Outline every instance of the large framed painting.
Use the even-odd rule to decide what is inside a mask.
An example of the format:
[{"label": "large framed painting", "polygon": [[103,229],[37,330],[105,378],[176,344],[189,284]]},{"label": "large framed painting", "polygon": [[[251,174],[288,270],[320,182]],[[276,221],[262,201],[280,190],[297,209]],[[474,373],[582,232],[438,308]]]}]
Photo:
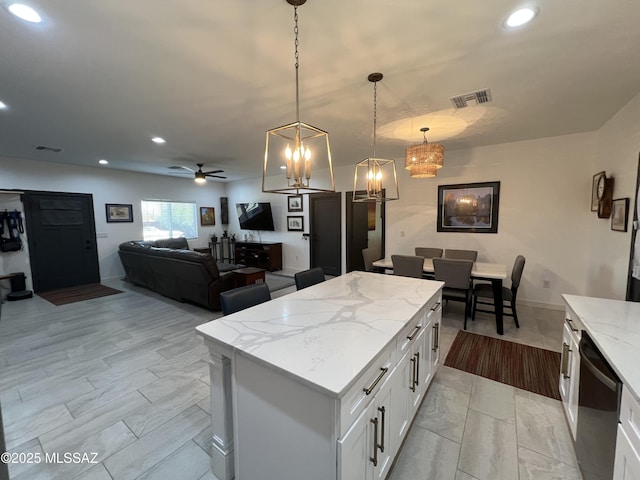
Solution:
[{"label": "large framed painting", "polygon": [[500,185],[499,181],[489,182],[438,186],[437,232],[492,233],[498,233],[498,220]]}]

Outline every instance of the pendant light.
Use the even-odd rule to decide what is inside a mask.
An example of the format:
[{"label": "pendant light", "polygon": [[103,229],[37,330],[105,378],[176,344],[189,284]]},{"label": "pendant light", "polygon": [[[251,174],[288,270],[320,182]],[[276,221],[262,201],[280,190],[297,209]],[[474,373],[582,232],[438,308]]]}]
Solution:
[{"label": "pendant light", "polygon": [[427,143],[426,132],[430,130],[427,126],[420,129],[423,133],[424,140],[422,144],[410,146],[406,148],[405,161],[405,169],[409,170],[411,178],[422,178],[435,177],[437,170],[443,166],[444,152],[444,146],[440,144],[431,144]]},{"label": "pendant light", "polygon": [[292,123],[266,131],[266,138],[262,185],[262,192],[289,194],[297,194],[319,192],[334,192],[335,188],[328,133],[323,130],[300,121],[299,108],[299,86],[298,17],[297,8],[304,4],[307,0],[286,0],[294,9],[296,113],[296,120]]},{"label": "pendant light", "polygon": [[353,202],[380,202],[400,199],[395,164],[395,160],[384,159],[376,157],[376,137],[377,115],[377,84],[383,77],[383,73],[372,73],[368,76],[368,80],[374,84],[374,104],[373,127],[373,152],[372,157],[364,159],[356,164],[354,177],[353,198]]}]

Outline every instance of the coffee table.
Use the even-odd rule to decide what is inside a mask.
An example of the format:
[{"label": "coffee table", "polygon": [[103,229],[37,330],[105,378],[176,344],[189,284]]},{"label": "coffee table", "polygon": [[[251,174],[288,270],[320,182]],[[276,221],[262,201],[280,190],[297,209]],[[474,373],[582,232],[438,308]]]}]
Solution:
[{"label": "coffee table", "polygon": [[238,287],[252,284],[257,283],[264,283],[265,279],[265,274],[266,270],[255,267],[247,267],[239,269],[233,270],[234,280],[235,286]]}]

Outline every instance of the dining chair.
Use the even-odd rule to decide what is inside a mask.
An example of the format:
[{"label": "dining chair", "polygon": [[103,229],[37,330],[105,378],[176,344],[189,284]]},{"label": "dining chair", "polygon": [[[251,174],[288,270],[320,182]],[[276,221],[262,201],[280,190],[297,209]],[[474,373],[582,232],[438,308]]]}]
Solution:
[{"label": "dining chair", "polygon": [[438,258],[442,257],[443,253],[443,249],[439,248],[423,247],[415,247],[415,256],[421,256],[425,258]]},{"label": "dining chair", "polygon": [[[503,309],[509,309],[510,312],[504,311],[502,315],[513,317],[516,327],[519,328],[519,324],[516,307],[516,301],[517,293],[525,264],[525,257],[519,254],[516,258],[511,275],[511,288],[502,287]],[[475,316],[476,312],[495,313],[495,305],[493,292],[493,288],[491,284],[476,284],[473,290],[472,320],[475,320]],[[494,306],[494,310],[485,310],[477,308],[477,304]]]},{"label": "dining chair", "polygon": [[378,250],[371,247],[369,247],[362,250],[363,259],[364,261],[365,271],[369,272],[376,271],[372,263],[380,258]]},{"label": "dining chair", "polygon": [[266,283],[257,283],[240,287],[220,293],[220,299],[223,315],[228,315],[271,300],[270,292]]},{"label": "dining chair", "polygon": [[419,256],[397,255],[391,255],[394,275],[417,278],[421,278],[422,276],[424,265],[424,257]]},{"label": "dining chair", "polygon": [[471,313],[472,288],[471,273],[474,262],[467,260],[433,258],[433,263],[435,280],[444,282],[442,297],[445,300],[459,301],[465,303],[464,329],[466,330],[467,324],[467,319]]},{"label": "dining chair", "polygon": [[477,256],[478,252],[474,250],[464,250],[450,249],[446,249],[444,253],[444,258],[448,259],[469,260],[473,262],[477,261]]},{"label": "dining chair", "polygon": [[310,269],[296,273],[294,276],[297,291],[325,281],[325,277],[323,269],[320,267],[315,267]]}]

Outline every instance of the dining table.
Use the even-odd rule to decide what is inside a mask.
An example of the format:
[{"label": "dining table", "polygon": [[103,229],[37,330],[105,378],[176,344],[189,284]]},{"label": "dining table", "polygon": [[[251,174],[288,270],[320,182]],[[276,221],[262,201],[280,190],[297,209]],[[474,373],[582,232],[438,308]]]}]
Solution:
[{"label": "dining table", "polygon": [[[507,267],[505,264],[482,262],[474,262],[471,274],[471,278],[475,280],[485,280],[491,282],[493,291],[495,308],[496,328],[498,335],[504,335],[503,316],[503,296],[502,294],[503,280],[507,278]],[[374,268],[379,271],[386,271],[393,270],[393,264],[390,257],[377,260],[373,262]],[[424,258],[423,272],[429,274],[434,274],[433,258]]]}]

